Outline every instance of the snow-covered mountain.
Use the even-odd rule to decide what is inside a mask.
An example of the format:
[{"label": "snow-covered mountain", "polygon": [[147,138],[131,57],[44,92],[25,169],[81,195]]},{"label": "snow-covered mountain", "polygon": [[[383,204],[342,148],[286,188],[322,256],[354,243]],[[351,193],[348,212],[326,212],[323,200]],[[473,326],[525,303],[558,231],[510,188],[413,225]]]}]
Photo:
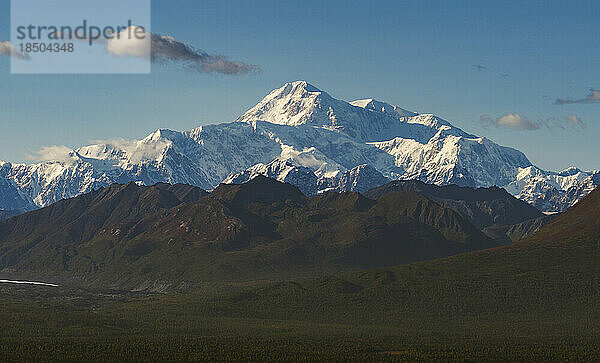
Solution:
[{"label": "snow-covered mountain", "polygon": [[11,180],[0,177],[0,199],[2,203],[0,205],[0,212],[5,212],[1,215],[15,214],[16,214],[36,209],[37,207],[30,198],[17,187]]},{"label": "snow-covered mountain", "polygon": [[[235,122],[203,126],[188,132],[158,130],[142,140],[127,141],[117,140],[79,148],[66,154],[58,160],[29,165],[0,162],[0,177],[7,180],[37,206],[45,206],[61,199],[75,196],[115,182],[121,183],[134,181],[149,185],[158,182],[187,183],[211,190],[221,182],[237,183],[249,180],[257,175],[265,175],[297,185],[305,194],[315,194],[330,189],[364,191],[394,179],[418,179],[428,183],[483,187],[495,185],[505,187],[513,194],[545,211],[564,210],[600,183],[598,174],[574,169],[559,173],[546,172],[537,168],[519,151],[498,145],[488,139],[470,134],[431,114],[419,114],[382,102],[370,99],[347,102],[336,99],[304,81],[287,84],[273,91]],[[0,193],[0,210],[5,203],[4,193]]]},{"label": "snow-covered mountain", "polygon": [[392,180],[383,176],[378,170],[367,164],[360,165],[353,168],[336,174],[332,176],[325,176],[317,177],[313,169],[304,166],[300,166],[289,160],[278,158],[267,164],[260,163],[251,167],[240,173],[229,175],[224,181],[224,183],[231,184],[240,184],[245,183],[260,175],[276,179],[280,181],[292,184],[298,187],[305,195],[312,196],[328,190],[366,192],[375,186],[379,186],[387,183]]},{"label": "snow-covered mountain", "polygon": [[565,210],[584,197],[600,185],[600,171],[585,172],[573,167],[560,172],[552,172],[544,171],[536,167],[532,166],[524,169],[519,169],[515,180],[505,186],[506,190],[518,198],[523,200],[546,212],[560,212]]}]

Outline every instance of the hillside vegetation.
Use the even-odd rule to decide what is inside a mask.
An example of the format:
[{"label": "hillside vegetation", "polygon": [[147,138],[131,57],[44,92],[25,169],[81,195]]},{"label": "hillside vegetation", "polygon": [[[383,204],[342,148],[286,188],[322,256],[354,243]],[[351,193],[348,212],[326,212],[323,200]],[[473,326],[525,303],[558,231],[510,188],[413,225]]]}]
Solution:
[{"label": "hillside vegetation", "polygon": [[[142,360],[178,359],[182,360],[257,361],[327,360],[331,361],[476,360],[529,361],[570,360],[599,361],[600,351],[600,189],[535,234],[514,245],[399,266],[374,269],[334,276],[274,282],[262,281],[205,283],[194,292],[151,295],[127,293],[109,293],[62,288],[3,287],[0,291],[0,320],[7,323],[0,339],[0,357],[5,359]],[[231,193],[233,199],[243,196]]]}]

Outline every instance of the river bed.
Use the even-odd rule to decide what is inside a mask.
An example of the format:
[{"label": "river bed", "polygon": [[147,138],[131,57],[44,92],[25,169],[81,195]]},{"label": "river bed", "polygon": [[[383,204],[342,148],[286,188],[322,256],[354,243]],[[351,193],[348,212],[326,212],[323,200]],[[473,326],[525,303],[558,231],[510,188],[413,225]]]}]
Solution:
[{"label": "river bed", "polygon": [[49,283],[37,282],[24,281],[4,280],[0,279],[0,283],[18,284],[33,285],[45,286],[54,287],[59,287],[59,285]]}]

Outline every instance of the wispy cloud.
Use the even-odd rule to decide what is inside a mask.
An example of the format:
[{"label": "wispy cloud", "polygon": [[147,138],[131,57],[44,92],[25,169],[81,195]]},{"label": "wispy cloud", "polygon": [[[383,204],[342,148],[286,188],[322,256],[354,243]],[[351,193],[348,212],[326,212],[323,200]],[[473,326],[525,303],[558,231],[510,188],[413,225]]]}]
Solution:
[{"label": "wispy cloud", "polygon": [[600,90],[596,90],[592,88],[591,90],[590,88],[590,92],[586,97],[579,99],[570,99],[572,98],[564,99],[560,99],[560,98],[555,101],[554,104],[558,105],[571,104],[584,104],[595,103],[600,102]]},{"label": "wispy cloud", "polygon": [[160,158],[163,154],[165,149],[171,145],[171,141],[162,138],[138,140],[131,140],[120,138],[115,138],[104,140],[90,140],[90,145],[81,147],[75,150],[67,146],[59,145],[45,146],[27,156],[28,161],[41,162],[54,161],[64,163],[73,163],[82,158],[97,159],[102,159],[109,155],[119,157],[125,157],[133,163],[138,163],[143,160]]},{"label": "wispy cloud", "polygon": [[484,127],[493,127],[501,129],[510,129],[518,131],[532,131],[542,129],[542,128],[551,129],[557,128],[564,129],[568,127],[573,128],[578,130],[582,130],[586,128],[585,123],[576,115],[570,114],[565,117],[553,117],[546,120],[540,120],[536,121],[516,113],[507,113],[497,118],[493,118],[488,115],[484,115],[480,116],[480,121]]},{"label": "wispy cloud", "polygon": [[30,60],[30,56],[22,53],[17,50],[10,41],[0,41],[0,56],[7,56],[22,60]]},{"label": "wispy cloud", "polygon": [[128,56],[145,58],[149,57],[153,63],[166,64],[173,64],[187,70],[195,71],[203,73],[217,73],[229,75],[242,75],[261,71],[258,66],[249,64],[239,61],[233,61],[222,55],[212,55],[204,51],[182,42],[170,36],[152,34],[144,39],[139,39],[135,38],[131,39],[125,36],[112,38],[105,43],[105,47],[108,52],[118,56]]},{"label": "wispy cloud", "polygon": [[73,149],[63,145],[55,145],[51,146],[46,146],[42,147],[37,151],[27,156],[27,160],[39,162],[50,161],[67,162],[72,161],[74,156]]},{"label": "wispy cloud", "polygon": [[77,149],[81,156],[95,158],[103,154],[107,150],[112,150],[116,153],[122,153],[133,163],[137,163],[147,159],[156,159],[162,156],[165,149],[173,143],[169,140],[164,138],[137,140],[132,140],[121,138],[115,138],[104,140],[90,140],[91,145]]}]

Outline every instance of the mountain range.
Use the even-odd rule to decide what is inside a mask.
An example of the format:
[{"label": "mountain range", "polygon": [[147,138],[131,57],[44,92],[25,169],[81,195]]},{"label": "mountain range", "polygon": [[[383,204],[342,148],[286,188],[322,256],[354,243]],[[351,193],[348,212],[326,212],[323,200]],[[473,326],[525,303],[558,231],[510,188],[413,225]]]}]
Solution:
[{"label": "mountain range", "polygon": [[222,183],[243,183],[261,174],[294,184],[306,195],[316,195],[330,190],[363,192],[393,180],[418,180],[431,184],[476,187],[498,186],[545,212],[561,212],[571,206],[600,184],[600,172],[571,168],[561,172],[548,172],[534,166],[523,153],[511,148],[501,146],[484,137],[473,136],[435,115],[411,112],[389,104],[370,99],[347,102],[335,98],[304,81],[296,81],[272,91],[264,99],[234,122],[203,126],[184,132],[161,129],[140,140],[117,140],[77,148],[51,160],[33,164],[0,162],[0,211],[27,210],[47,206],[62,199],[76,196],[116,183],[134,182],[146,185],[161,183],[183,183],[210,190]]},{"label": "mountain range", "polygon": [[[20,278],[43,277],[59,281],[115,288],[142,289],[159,289],[193,285],[205,281],[293,278],[307,276],[317,276],[367,268],[389,266],[500,246],[511,238],[506,232],[515,224],[528,223],[544,217],[541,212],[497,187],[475,189],[467,187],[429,185],[416,181],[395,181],[364,193],[331,191],[307,198],[296,186],[259,175],[243,184],[221,184],[210,193],[190,185],[161,183],[151,186],[142,186],[135,183],[115,184],[0,222],[0,272]],[[500,233],[490,234],[484,229],[491,226]]]}]

